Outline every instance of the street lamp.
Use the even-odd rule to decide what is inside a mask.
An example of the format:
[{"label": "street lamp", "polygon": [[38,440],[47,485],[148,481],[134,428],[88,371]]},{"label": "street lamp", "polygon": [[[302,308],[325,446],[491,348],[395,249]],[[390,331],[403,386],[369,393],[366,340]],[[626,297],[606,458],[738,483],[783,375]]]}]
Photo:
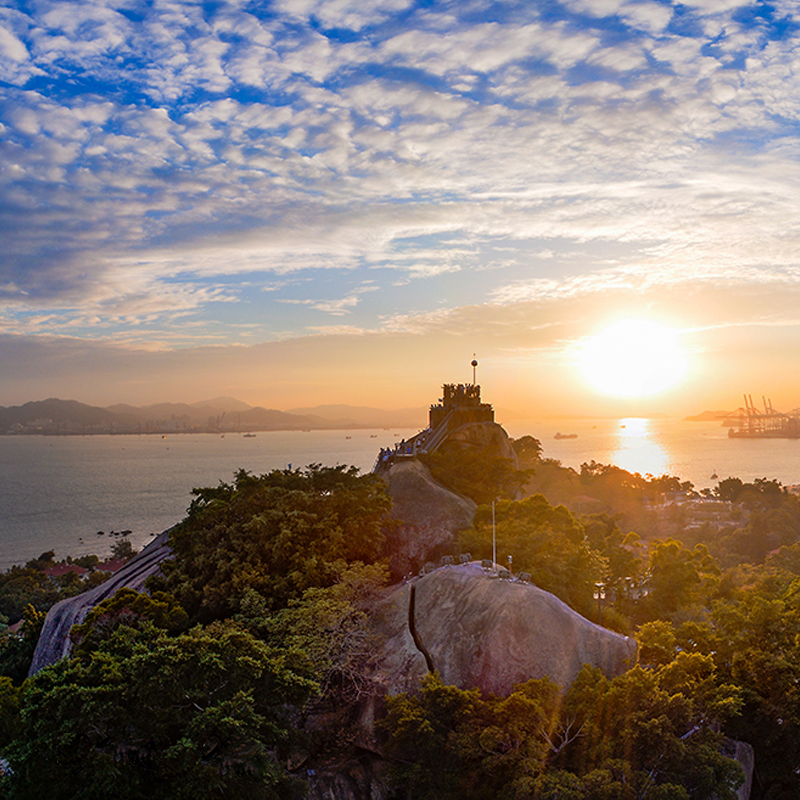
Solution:
[{"label": "street lamp", "polygon": [[602,602],[606,596],[606,585],[602,582],[596,582],[593,594],[593,598],[598,601],[598,624],[602,626]]}]

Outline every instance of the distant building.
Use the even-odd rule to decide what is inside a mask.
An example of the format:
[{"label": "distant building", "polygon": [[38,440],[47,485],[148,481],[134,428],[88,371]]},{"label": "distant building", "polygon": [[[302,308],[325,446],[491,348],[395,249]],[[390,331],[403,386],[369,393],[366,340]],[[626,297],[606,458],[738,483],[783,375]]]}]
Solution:
[{"label": "distant building", "polygon": [[115,558],[96,565],[95,569],[98,571],[113,574],[115,573],[128,562],[129,558]]},{"label": "distant building", "polygon": [[81,579],[90,571],[83,567],[73,564],[64,563],[62,564],[57,564],[44,570],[44,574],[48,577],[54,579],[60,578],[67,574],[72,573],[76,574]]}]

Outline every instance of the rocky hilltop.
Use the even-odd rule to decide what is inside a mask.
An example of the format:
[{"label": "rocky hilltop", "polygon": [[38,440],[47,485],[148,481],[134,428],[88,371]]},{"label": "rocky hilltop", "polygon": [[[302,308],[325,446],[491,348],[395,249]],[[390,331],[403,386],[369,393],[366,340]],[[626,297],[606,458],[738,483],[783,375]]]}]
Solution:
[{"label": "rocky hilltop", "polygon": [[[437,669],[444,680],[462,688],[474,686],[499,694],[507,693],[515,682],[546,675],[565,687],[574,679],[582,663],[592,663],[611,675],[619,673],[635,655],[634,641],[593,625],[552,595],[524,582],[499,579],[496,572],[474,563],[443,568],[393,587],[374,615],[381,642],[381,683],[387,692],[412,690],[426,671]],[[451,552],[456,532],[472,524],[476,504],[436,483],[425,465],[415,458],[398,460],[382,472],[393,500],[389,537],[395,574],[416,574],[421,566],[442,552]],[[31,674],[69,654],[69,629],[80,623],[94,606],[124,586],[142,591],[146,578],[158,571],[161,562],[171,555],[164,532],[103,585],[54,605],[47,616],[31,667]],[[446,447],[474,449],[517,460],[504,429],[492,421],[460,425],[447,435]]]},{"label": "rocky hilltop", "polygon": [[637,648],[634,640],[603,628],[582,617],[553,595],[527,582],[498,577],[499,568],[483,567],[479,561],[464,564],[446,565],[391,590],[376,610],[374,621],[381,645],[379,657],[379,682],[387,693],[416,692],[421,676],[436,669],[445,683],[464,688],[476,687],[501,696],[509,694],[515,684],[531,679],[547,677],[564,688],[570,685],[584,664],[592,664],[611,677],[625,671],[636,659]]},{"label": "rocky hilltop", "polygon": [[[309,753],[298,753],[291,770],[303,769],[309,776],[310,800],[377,800],[386,796],[385,763],[375,722],[383,715],[386,695],[419,692],[421,678],[436,670],[445,683],[464,689],[476,687],[486,694],[507,696],[519,682],[546,677],[566,690],[585,663],[596,667],[611,678],[624,672],[637,660],[636,641],[590,622],[553,595],[493,565],[462,557],[457,564],[440,553],[453,553],[456,533],[472,523],[476,504],[439,484],[416,455],[402,452],[378,470],[386,481],[394,504],[387,523],[394,573],[407,576],[385,590],[369,612],[368,623],[375,644],[368,691],[347,708],[314,710],[301,724],[309,729],[339,730],[339,721],[356,722],[356,739],[348,755],[331,763]],[[82,621],[94,606],[124,586],[142,591],[145,582],[171,554],[166,531],[103,585],[54,606],[48,614],[31,666],[31,674],[69,654],[69,628]],[[515,461],[515,455],[505,431],[493,421],[482,420],[455,425],[437,445],[443,452],[476,451]],[[732,742],[732,754],[742,763],[749,778],[738,794],[744,800],[749,796],[753,762],[750,746]]]}]

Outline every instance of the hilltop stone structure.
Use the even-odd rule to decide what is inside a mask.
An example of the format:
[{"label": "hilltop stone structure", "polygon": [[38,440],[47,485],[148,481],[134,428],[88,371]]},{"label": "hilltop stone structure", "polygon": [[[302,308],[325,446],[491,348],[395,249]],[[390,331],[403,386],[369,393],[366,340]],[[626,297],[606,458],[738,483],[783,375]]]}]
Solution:
[{"label": "hilltop stone structure", "polygon": [[435,557],[452,549],[457,532],[471,526],[476,508],[475,502],[438,484],[419,457],[441,450],[445,452],[475,450],[490,457],[507,459],[516,468],[517,457],[506,432],[495,420],[492,405],[481,401],[480,385],[472,384],[444,384],[439,404],[431,405],[428,428],[414,436],[380,452],[374,471],[386,480],[393,503],[391,517],[396,524],[388,533],[392,557],[390,566],[394,575],[404,575],[418,570],[431,556]]},{"label": "hilltop stone structure", "polygon": [[481,390],[479,385],[469,384],[444,384],[443,389],[443,395],[438,404],[430,406],[429,419],[430,428],[434,430],[443,422],[447,421],[448,429],[452,430],[464,424],[472,423],[495,422],[493,405],[481,402]]}]

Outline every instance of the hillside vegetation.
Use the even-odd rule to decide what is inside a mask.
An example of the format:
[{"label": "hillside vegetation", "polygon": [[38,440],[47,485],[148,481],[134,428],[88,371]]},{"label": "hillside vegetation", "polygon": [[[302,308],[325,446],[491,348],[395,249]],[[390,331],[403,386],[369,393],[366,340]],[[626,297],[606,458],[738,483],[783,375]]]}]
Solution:
[{"label": "hillside vegetation", "polygon": [[[592,462],[578,472],[542,459],[537,440],[527,437],[515,443],[521,470],[454,457],[449,478],[445,464],[431,464],[440,479],[480,502],[473,525],[454,538],[451,553],[490,558],[494,531],[498,556],[589,618],[638,639],[641,663],[613,680],[588,667],[571,687],[557,687],[544,678],[519,685],[508,697],[483,696],[474,688],[446,686],[432,673],[416,693],[387,698],[380,728],[380,752],[368,760],[385,798],[588,798],[600,800],[734,798],[744,775],[732,757],[734,740],[749,742],[757,755],[752,798],[800,797],[800,516],[796,498],[774,481],[722,481],[710,498],[692,498],[692,487],[671,476],[644,477]],[[366,774],[358,717],[371,694],[372,638],[369,613],[387,580],[386,514],[391,502],[382,479],[345,467],[314,466],[256,476],[239,471],[232,482],[195,490],[189,514],[170,536],[175,557],[151,583],[149,596],[128,592],[104,602],[73,633],[73,655],[26,680],[19,667],[46,604],[13,589],[13,579],[0,580],[0,598],[7,617],[25,615],[22,631],[0,639],[0,753],[7,767],[0,788],[8,798],[86,798],[323,797],[322,774]],[[692,500],[723,506],[726,513],[704,519]]]}]

